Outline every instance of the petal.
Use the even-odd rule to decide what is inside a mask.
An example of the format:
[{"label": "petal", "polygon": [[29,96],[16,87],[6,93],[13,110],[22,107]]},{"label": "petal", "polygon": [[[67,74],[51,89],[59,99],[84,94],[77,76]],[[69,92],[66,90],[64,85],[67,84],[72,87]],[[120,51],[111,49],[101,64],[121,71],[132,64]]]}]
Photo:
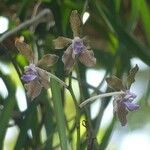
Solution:
[{"label": "petal", "polygon": [[132,103],[128,101],[124,102],[123,103],[125,104],[129,111],[133,111],[139,109],[139,105]]},{"label": "petal", "polygon": [[37,78],[37,75],[31,74],[26,74],[22,76],[22,80],[26,81],[24,82],[28,82],[32,81]]},{"label": "petal", "polygon": [[71,71],[70,70],[73,66],[75,62],[75,58],[71,44],[64,53],[64,55],[62,57],[62,62],[63,60],[65,70]]},{"label": "petal", "polygon": [[50,88],[49,87],[49,77],[50,79],[48,72],[47,71],[42,69],[38,67],[36,67],[39,77],[39,80],[42,86],[46,89]]},{"label": "petal", "polygon": [[15,45],[20,53],[26,57],[30,63],[33,63],[34,59],[34,56],[32,50],[30,46],[24,42],[23,42],[18,39],[15,41]]},{"label": "petal", "polygon": [[39,96],[39,95],[41,92],[42,87],[39,81],[38,80],[34,80],[34,81],[29,82],[31,83],[25,84],[25,87],[27,91],[27,96],[31,98],[31,100],[32,100],[38,96]]},{"label": "petal", "polygon": [[125,126],[127,122],[127,118],[126,117],[128,113],[129,112],[125,109],[118,109],[117,114],[119,121],[120,121],[122,126]]},{"label": "petal", "polygon": [[133,82],[134,84],[135,78],[135,76],[139,69],[138,65],[137,65],[129,71],[129,74],[127,78],[127,84],[128,90],[131,86]]},{"label": "petal", "polygon": [[54,45],[55,49],[62,49],[72,43],[72,40],[71,39],[60,36],[61,37],[56,38],[58,39],[53,40]]},{"label": "petal", "polygon": [[82,52],[79,56],[79,58],[80,62],[84,64],[85,66],[90,67],[94,66],[96,63],[96,57],[95,59],[94,54],[92,50],[86,50]]},{"label": "petal", "polygon": [[44,66],[49,67],[55,64],[57,61],[59,57],[57,55],[51,54],[47,54],[45,55],[38,61],[37,66],[46,67]]},{"label": "petal", "polygon": [[106,81],[109,86],[110,87],[115,90],[120,91],[118,90],[123,90],[124,92],[125,88],[122,82],[122,80],[121,80],[115,76],[110,77],[106,78]]},{"label": "petal", "polygon": [[83,42],[83,43],[88,50],[90,49],[89,40],[88,36],[85,36],[82,38]]},{"label": "petal", "polygon": [[122,126],[125,126],[127,122],[127,118],[126,117],[128,113],[128,111],[126,109],[125,105],[122,103],[118,101],[117,104],[117,108],[115,112],[116,112],[118,118],[121,123]]},{"label": "petal", "polygon": [[73,10],[71,13],[70,18],[70,22],[73,33],[73,36],[76,37],[80,37],[80,31],[81,33],[80,29],[81,31],[82,22],[80,17],[77,11],[78,10]]}]

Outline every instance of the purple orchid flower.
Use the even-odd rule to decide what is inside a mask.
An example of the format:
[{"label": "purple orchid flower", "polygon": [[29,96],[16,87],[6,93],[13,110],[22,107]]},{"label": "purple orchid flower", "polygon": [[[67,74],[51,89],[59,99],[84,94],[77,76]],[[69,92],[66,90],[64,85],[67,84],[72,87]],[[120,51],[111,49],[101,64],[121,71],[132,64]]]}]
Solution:
[{"label": "purple orchid flower", "polygon": [[138,69],[139,69],[137,65],[132,69],[131,69],[127,78],[127,85],[125,86],[120,79],[114,76],[111,77],[106,79],[107,82],[109,86],[113,89],[117,91],[122,90],[120,91],[125,91],[123,92],[125,93],[120,95],[114,96],[113,106],[114,112],[118,117],[120,121],[122,126],[126,125],[127,121],[127,119],[126,117],[129,111],[134,111],[138,109],[139,109],[139,105],[138,105],[134,103],[133,102],[133,101],[136,97],[136,95],[130,91],[131,84],[135,81],[135,74],[137,73]]},{"label": "purple orchid flower", "polygon": [[75,63],[77,58],[78,58],[81,63],[88,67],[91,67],[95,65],[96,63],[96,59],[92,50],[90,50],[90,48],[88,44],[87,40],[84,36],[84,38],[80,38],[81,36],[81,29],[82,23],[79,15],[77,11],[75,10],[73,10],[71,14],[70,19],[71,28],[73,32],[73,39],[67,38],[61,36],[54,40],[54,43],[55,49],[62,49],[68,46],[68,47],[64,53],[63,57],[62,55],[62,60],[64,64],[65,70],[69,72],[70,72],[71,68],[73,67]]},{"label": "purple orchid flower", "polygon": [[27,91],[27,97],[28,95],[31,99],[32,100],[37,97],[40,93],[43,87],[46,89],[50,88],[49,87],[49,74],[46,70],[42,69],[42,68],[51,66],[57,62],[58,58],[58,56],[50,54],[47,54],[42,57],[39,61],[36,61],[36,60],[32,51],[32,50],[29,45],[23,42],[18,39],[15,41],[15,45],[21,54],[25,56],[29,62],[29,66],[25,66],[25,73],[26,74],[22,75],[22,80],[26,82],[26,84],[24,85]]}]

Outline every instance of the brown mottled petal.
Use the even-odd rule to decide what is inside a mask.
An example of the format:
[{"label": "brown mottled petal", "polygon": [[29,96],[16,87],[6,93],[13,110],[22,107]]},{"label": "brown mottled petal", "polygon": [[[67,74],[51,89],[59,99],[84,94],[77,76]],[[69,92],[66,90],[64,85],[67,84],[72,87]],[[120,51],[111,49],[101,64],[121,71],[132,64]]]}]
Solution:
[{"label": "brown mottled petal", "polygon": [[131,87],[132,83],[136,82],[135,81],[135,76],[139,69],[138,65],[136,63],[136,66],[129,71],[129,75],[127,77],[127,88],[129,89]]},{"label": "brown mottled petal", "polygon": [[38,96],[39,96],[39,95],[41,92],[42,87],[39,81],[38,80],[34,80],[34,81],[29,82],[31,83],[25,84],[25,87],[27,91],[27,96],[31,98],[31,100],[32,100]]},{"label": "brown mottled petal", "polygon": [[85,46],[87,47],[85,48],[89,50],[90,49],[89,40],[88,36],[85,36],[82,38],[84,45]]},{"label": "brown mottled petal", "polygon": [[49,87],[49,79],[50,79],[49,75],[47,71],[42,69],[38,67],[36,67],[36,69],[38,73],[40,82],[42,86],[46,89],[50,88]]},{"label": "brown mottled petal", "polygon": [[115,90],[119,91],[120,90],[125,90],[125,88],[122,82],[122,80],[121,80],[115,76],[110,77],[106,78],[106,81],[109,86],[110,87]]},{"label": "brown mottled petal", "polygon": [[55,49],[62,49],[72,43],[72,39],[68,38],[66,38],[61,36],[56,39],[54,40],[53,41]]},{"label": "brown mottled petal", "polygon": [[20,41],[22,40],[17,39],[15,42],[15,45],[20,53],[26,57],[30,63],[33,63],[34,59],[34,56],[32,50],[30,46],[24,42]]},{"label": "brown mottled petal", "polygon": [[127,111],[125,106],[123,105],[121,105],[121,104],[118,100],[117,105],[117,111],[114,112],[116,113],[119,120],[120,121],[122,126],[125,126],[127,122],[127,118],[126,117],[128,113],[128,111]]},{"label": "brown mottled petal", "polygon": [[93,67],[96,63],[96,57],[95,59],[94,54],[92,50],[86,50],[80,54],[79,57],[80,62],[84,64],[85,66],[89,67]]},{"label": "brown mottled petal", "polygon": [[69,46],[64,53],[64,55],[62,57],[62,62],[63,60],[65,70],[68,70],[69,71],[73,66],[75,62],[75,59],[73,51],[72,46]]},{"label": "brown mottled petal", "polygon": [[55,64],[57,61],[59,57],[57,55],[53,54],[47,54],[45,55],[38,61],[37,66],[39,66],[43,67],[41,66],[46,67],[44,66],[49,67]]},{"label": "brown mottled petal", "polygon": [[82,22],[80,17],[77,11],[78,10],[73,10],[71,13],[70,18],[70,22],[73,33],[73,36],[76,37],[80,37],[80,31],[81,33],[80,29],[81,31]]}]

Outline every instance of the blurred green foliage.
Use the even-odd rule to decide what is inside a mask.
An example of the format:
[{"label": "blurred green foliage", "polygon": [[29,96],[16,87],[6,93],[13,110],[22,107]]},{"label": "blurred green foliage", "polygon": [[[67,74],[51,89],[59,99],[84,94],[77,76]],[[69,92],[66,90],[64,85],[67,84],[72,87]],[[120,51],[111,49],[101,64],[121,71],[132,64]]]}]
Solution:
[{"label": "blurred green foliage", "polygon": [[[87,35],[91,46],[97,59],[97,64],[94,69],[100,69],[102,68],[107,71],[105,76],[114,74],[122,79],[123,74],[128,72],[131,67],[131,58],[137,57],[142,60],[145,64],[150,65],[150,5],[149,1],[143,0],[60,0],[43,0],[39,1],[33,0],[1,0],[0,5],[0,16],[3,16],[7,18],[9,22],[9,31],[20,24],[31,18],[38,5],[38,12],[39,12],[46,8],[51,9],[54,16],[55,25],[49,29],[46,23],[39,23],[34,32],[30,27],[24,29],[0,43],[0,64],[4,64],[10,69],[10,73],[6,74],[0,66],[0,77],[4,82],[8,92],[8,96],[4,97],[0,95],[0,149],[3,149],[6,132],[10,126],[10,121],[13,121],[13,125],[17,126],[19,133],[17,140],[12,149],[48,149],[46,150],[62,148],[66,143],[67,141],[68,149],[76,149],[76,142],[77,137],[76,132],[79,127],[76,129],[76,112],[73,100],[65,89],[60,90],[52,80],[52,98],[50,90],[46,91],[43,90],[39,97],[31,102],[27,97],[27,108],[25,111],[21,111],[16,97],[16,92],[18,87],[24,88],[20,79],[23,72],[23,68],[27,63],[24,57],[19,55],[14,45],[15,38],[19,36],[24,36],[26,42],[32,46],[33,50],[37,49],[39,57],[47,53],[55,53],[61,57],[63,53],[63,50],[55,50],[52,43],[52,40],[59,36],[64,36],[72,38],[72,33],[70,27],[69,20],[70,12],[76,8],[82,17],[85,12],[89,12],[90,16],[83,27],[83,35]],[[106,130],[100,142],[98,141],[100,131],[99,129],[104,111],[109,103],[110,99],[102,101],[99,112],[95,118],[91,118],[91,110],[89,106],[80,111],[80,127],[81,132],[80,141],[78,149],[82,150],[91,147],[92,150],[98,149],[103,150],[107,147],[116,119],[114,118]],[[87,68],[81,64],[78,64],[78,75],[80,75],[80,79],[72,81],[74,91],[78,90],[80,92],[75,94],[80,104],[85,99],[92,96],[89,91],[91,87],[87,84],[86,75]],[[61,58],[58,62],[53,68],[53,69],[58,77],[63,80],[68,79],[65,75]],[[94,92],[98,94],[104,82],[104,79],[98,88],[95,87]],[[59,130],[65,137],[59,140],[58,135]],[[87,128],[82,125],[83,119],[87,121]],[[59,118],[60,110],[64,117],[65,118]],[[56,99],[62,102],[61,107],[56,101]],[[17,74],[13,72],[11,68],[15,69]],[[145,107],[144,113],[149,112]],[[22,97],[19,97],[19,101],[22,101]],[[61,140],[64,140],[64,145],[63,144]],[[16,79],[14,83],[14,78]],[[90,146],[88,145],[92,142]],[[0,29],[2,24],[1,22]],[[110,89],[105,90],[109,91]]]}]

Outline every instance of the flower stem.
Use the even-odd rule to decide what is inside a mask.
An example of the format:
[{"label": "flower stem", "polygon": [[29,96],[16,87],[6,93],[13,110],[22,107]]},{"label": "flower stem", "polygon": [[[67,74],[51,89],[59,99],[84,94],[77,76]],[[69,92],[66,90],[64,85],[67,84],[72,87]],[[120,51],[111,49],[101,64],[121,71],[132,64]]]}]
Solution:
[{"label": "flower stem", "polygon": [[52,73],[48,72],[49,76],[54,79],[66,88],[68,88],[68,87],[65,82],[64,82],[54,75]]},{"label": "flower stem", "polygon": [[116,92],[106,93],[94,96],[87,99],[78,106],[81,108],[83,107],[90,102],[92,102],[99,98],[109,97],[110,96],[114,96],[122,94],[124,94],[124,92],[122,91],[118,91],[120,92]]}]

